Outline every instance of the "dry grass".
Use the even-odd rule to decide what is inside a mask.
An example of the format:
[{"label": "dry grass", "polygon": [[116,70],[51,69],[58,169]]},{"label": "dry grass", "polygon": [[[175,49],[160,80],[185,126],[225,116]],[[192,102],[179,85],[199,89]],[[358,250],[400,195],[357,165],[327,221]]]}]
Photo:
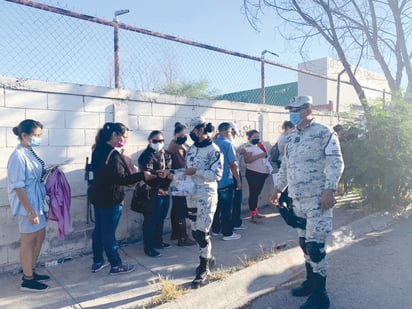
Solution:
[{"label": "dry grass", "polygon": [[146,308],[152,308],[159,305],[178,299],[188,292],[179,285],[175,284],[167,277],[164,277],[158,274],[158,278],[152,281],[152,283],[159,292],[159,294],[152,298],[150,302],[146,306]]},{"label": "dry grass", "polygon": [[[167,277],[162,277],[160,274],[157,279],[154,280],[152,284],[159,293],[151,299],[150,303],[146,304],[145,308],[151,308],[180,298],[191,290],[190,288],[185,288],[172,282],[172,280]],[[262,246],[260,246],[261,253],[256,256],[251,258],[246,256],[244,258],[240,258],[240,264],[234,267],[227,268],[221,267],[211,272],[208,279],[208,283],[224,280],[233,273],[241,270],[276,255],[281,250],[285,248],[282,244],[280,249],[276,245],[267,250]]]}]

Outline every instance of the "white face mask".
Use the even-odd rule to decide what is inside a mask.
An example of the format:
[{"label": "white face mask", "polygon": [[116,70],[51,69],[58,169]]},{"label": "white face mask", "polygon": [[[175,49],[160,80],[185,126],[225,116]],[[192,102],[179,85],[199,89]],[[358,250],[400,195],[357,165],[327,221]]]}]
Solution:
[{"label": "white face mask", "polygon": [[163,149],[164,145],[164,143],[155,143],[157,144],[151,143],[150,146],[155,152],[157,152]]},{"label": "white face mask", "polygon": [[34,147],[40,146],[42,140],[41,137],[33,137],[30,142],[29,145],[29,146]]}]

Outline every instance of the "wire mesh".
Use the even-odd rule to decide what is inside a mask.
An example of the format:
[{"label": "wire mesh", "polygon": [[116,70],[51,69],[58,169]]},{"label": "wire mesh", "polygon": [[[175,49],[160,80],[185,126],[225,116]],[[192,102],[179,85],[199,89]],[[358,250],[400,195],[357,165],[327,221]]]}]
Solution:
[{"label": "wire mesh", "polygon": [[[114,68],[114,31],[113,22],[47,6],[37,7],[35,2],[8,0],[0,2],[0,12],[2,12],[2,27],[0,43],[0,75],[20,78],[110,87],[115,87]],[[224,53],[215,48],[194,42],[190,44],[168,38],[131,30],[132,26],[120,24],[119,34],[120,80],[120,87],[142,91],[153,91],[163,93],[170,93],[171,89],[187,90],[190,86],[197,88],[192,96],[223,99],[253,103],[262,103],[262,70],[260,58],[232,52]],[[297,70],[264,63],[264,100],[266,104],[286,105],[288,98],[298,94],[297,77]]]}]

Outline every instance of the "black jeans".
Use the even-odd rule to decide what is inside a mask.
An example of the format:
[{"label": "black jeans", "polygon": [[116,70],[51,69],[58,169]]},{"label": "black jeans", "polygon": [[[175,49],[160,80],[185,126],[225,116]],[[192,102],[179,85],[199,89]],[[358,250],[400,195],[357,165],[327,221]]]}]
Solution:
[{"label": "black jeans", "polygon": [[249,206],[249,210],[252,211],[257,210],[258,198],[263,188],[265,181],[269,174],[260,173],[252,170],[246,169],[246,177],[249,187],[249,200],[248,198]]},{"label": "black jeans", "polygon": [[[235,188],[233,201],[232,214],[232,219],[233,227],[238,227],[242,225],[241,213],[241,209],[243,196],[242,188],[241,190],[236,190],[237,186],[237,182],[234,178],[234,188]],[[240,179],[242,183],[242,175],[239,172]]]},{"label": "black jeans", "polygon": [[144,249],[146,253],[150,252],[152,250],[156,247],[160,247],[163,241],[163,230],[164,220],[167,215],[169,207],[169,195],[165,196],[160,196],[156,194],[151,194],[149,202],[150,204],[148,212],[144,213],[143,230]]},{"label": "black jeans", "polygon": [[189,236],[187,235],[180,235],[181,233],[179,225],[179,221],[180,222],[186,219],[187,215],[187,206],[186,197],[184,196],[172,196],[172,205],[170,217],[171,217],[172,237],[173,235],[176,239],[180,236],[186,238]]}]

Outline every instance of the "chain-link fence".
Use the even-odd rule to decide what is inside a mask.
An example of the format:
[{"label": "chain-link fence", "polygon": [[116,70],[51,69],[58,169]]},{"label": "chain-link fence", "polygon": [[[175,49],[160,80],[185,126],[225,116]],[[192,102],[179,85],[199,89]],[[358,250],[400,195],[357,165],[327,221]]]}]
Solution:
[{"label": "chain-link fence", "polygon": [[[298,93],[298,72],[305,74],[309,72],[285,66],[265,60],[263,79],[261,58],[230,51],[199,43],[181,39],[120,23],[119,32],[120,68],[118,78],[120,87],[134,90],[223,99],[246,102],[285,105],[290,97]],[[21,78],[110,87],[115,87],[114,29],[115,22],[60,9],[31,1],[3,0],[0,4],[0,11],[2,15],[2,27],[0,43],[0,75]],[[382,97],[380,87],[375,97]],[[314,73],[310,73],[317,78],[326,78]],[[286,75],[290,82],[283,83]],[[334,82],[336,90],[336,80],[328,78]]]}]

